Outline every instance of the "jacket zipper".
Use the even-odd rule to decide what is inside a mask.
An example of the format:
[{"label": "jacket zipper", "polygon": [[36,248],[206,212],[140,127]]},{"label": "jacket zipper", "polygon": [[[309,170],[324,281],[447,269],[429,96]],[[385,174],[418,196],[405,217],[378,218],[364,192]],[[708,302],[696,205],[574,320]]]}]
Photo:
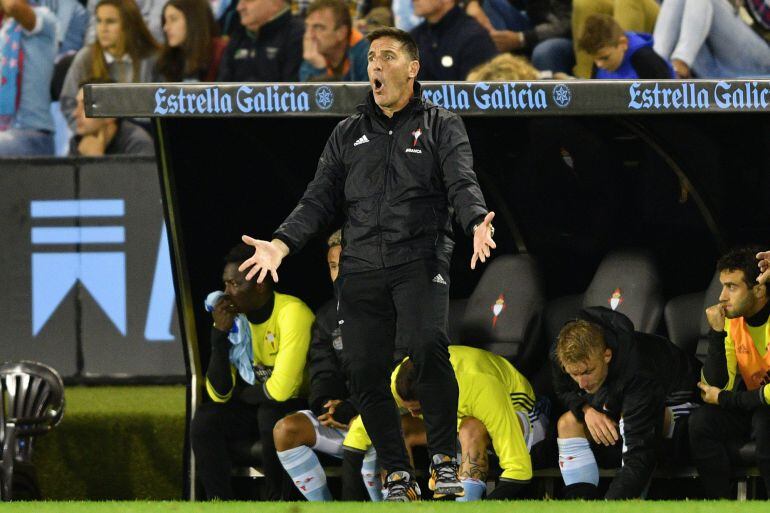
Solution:
[{"label": "jacket zipper", "polygon": [[390,163],[393,144],[393,129],[388,129],[388,149],[385,163],[385,167],[383,177],[383,187],[378,204],[377,217],[377,223],[379,231],[379,249],[382,267],[385,267],[383,248],[382,227],[380,221],[380,216],[387,185],[387,177]]}]

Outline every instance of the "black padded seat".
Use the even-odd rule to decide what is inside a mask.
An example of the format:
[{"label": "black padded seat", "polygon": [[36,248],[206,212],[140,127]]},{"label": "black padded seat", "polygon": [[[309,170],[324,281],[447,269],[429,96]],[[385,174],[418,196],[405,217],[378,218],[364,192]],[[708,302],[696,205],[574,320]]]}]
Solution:
[{"label": "black padded seat", "polygon": [[541,342],[542,328],[542,312],[545,300],[542,276],[536,261],[528,254],[498,256],[489,263],[468,301],[460,331],[460,344],[481,348],[503,356],[516,366],[523,373],[529,375],[542,363],[539,357],[547,353]]}]

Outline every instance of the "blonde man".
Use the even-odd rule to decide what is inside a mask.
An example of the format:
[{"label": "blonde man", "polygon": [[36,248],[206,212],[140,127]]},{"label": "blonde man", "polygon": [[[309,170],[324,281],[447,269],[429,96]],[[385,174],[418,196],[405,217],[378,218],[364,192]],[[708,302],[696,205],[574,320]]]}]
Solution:
[{"label": "blonde man", "polygon": [[655,449],[662,439],[678,440],[695,399],[699,368],[698,362],[664,338],[637,332],[628,318],[618,312],[602,307],[591,307],[582,311],[579,319],[566,324],[559,334],[552,358],[556,367],[554,376],[557,395],[568,409],[558,420],[559,465],[566,486],[564,494],[566,498],[592,498],[596,496],[599,476],[597,458],[606,466],[622,466],[607,491],[605,499],[628,499],[642,497],[657,462]]}]

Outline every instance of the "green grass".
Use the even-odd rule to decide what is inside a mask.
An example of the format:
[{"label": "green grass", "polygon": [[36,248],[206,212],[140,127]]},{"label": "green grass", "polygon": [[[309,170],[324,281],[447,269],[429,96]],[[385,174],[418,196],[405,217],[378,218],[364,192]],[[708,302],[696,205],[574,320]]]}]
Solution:
[{"label": "green grass", "polygon": [[183,479],[182,464],[185,422],[185,388],[181,386],[112,386],[108,387],[68,387],[65,391],[66,408],[62,423],[49,433],[36,439],[33,458],[43,498],[53,500],[131,500],[136,499],[169,500],[180,499]]},{"label": "green grass", "polygon": [[169,502],[37,502],[4,504],[1,511],[12,513],[146,513],[167,512],[190,513],[384,513],[414,512],[423,513],[584,513],[756,513],[767,511],[767,503],[763,501],[753,502],[704,502],[694,501],[672,502],[637,501],[619,502],[518,501],[514,502],[483,502],[473,503],[425,502],[417,504],[327,503],[275,503],[253,502],[203,503]]}]

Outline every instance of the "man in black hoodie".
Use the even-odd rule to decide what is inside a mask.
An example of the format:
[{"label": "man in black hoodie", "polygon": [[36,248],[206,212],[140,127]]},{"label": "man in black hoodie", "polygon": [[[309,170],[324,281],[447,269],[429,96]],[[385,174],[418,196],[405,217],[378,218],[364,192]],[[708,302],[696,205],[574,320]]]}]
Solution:
[{"label": "man in black hoodie", "polygon": [[581,311],[578,320],[567,323],[559,334],[555,350],[552,354],[556,393],[568,409],[558,420],[559,465],[566,487],[565,498],[594,498],[597,493],[598,476],[597,455],[605,464],[613,460],[614,467],[622,456],[622,466],[605,494],[605,499],[626,499],[642,497],[656,464],[656,449],[662,439],[674,439],[674,444],[686,429],[684,422],[697,396],[695,384],[698,380],[700,364],[665,338],[636,332],[630,320],[622,314],[603,307],[592,307]]}]

